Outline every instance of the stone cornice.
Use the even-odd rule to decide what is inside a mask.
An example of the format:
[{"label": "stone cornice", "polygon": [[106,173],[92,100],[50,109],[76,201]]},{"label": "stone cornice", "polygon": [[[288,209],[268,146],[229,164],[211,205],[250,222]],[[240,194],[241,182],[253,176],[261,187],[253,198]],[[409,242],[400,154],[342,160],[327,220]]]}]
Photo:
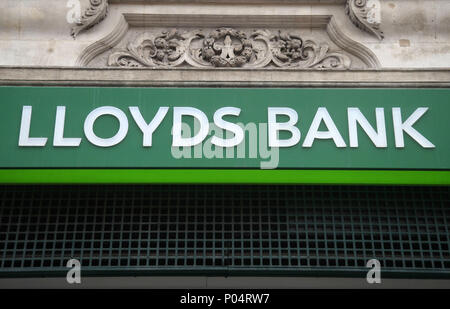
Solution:
[{"label": "stone cornice", "polygon": [[250,70],[223,68],[212,70],[192,68],[186,69],[155,69],[151,68],[143,69],[104,68],[100,69],[59,67],[53,68],[0,66],[0,85],[34,86],[119,86],[137,87],[144,86],[186,87],[191,86],[200,87],[349,87],[356,88],[361,87],[404,88],[431,87],[435,88],[450,87],[450,69],[378,70],[319,71],[313,70],[294,71],[283,69],[262,70],[254,69]]},{"label": "stone cornice", "polygon": [[348,0],[109,0],[110,3],[120,3],[124,4],[133,3],[141,4],[146,3],[176,4],[230,4],[228,3],[237,4],[273,4],[277,5],[290,4],[344,4]]}]

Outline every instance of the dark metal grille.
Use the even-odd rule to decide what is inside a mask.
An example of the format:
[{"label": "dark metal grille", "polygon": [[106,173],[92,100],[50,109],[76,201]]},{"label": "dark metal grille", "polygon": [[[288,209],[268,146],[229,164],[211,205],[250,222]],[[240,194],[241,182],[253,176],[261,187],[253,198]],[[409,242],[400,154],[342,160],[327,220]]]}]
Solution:
[{"label": "dark metal grille", "polygon": [[83,274],[188,274],[225,275],[229,274],[282,275],[322,275],[357,276],[367,273],[366,262],[376,257],[381,263],[383,272],[389,276],[404,275],[414,277],[450,277],[449,227],[450,219],[450,187],[305,186],[127,186],[0,186],[0,275],[61,275],[67,271],[66,264],[71,257],[81,260]]}]

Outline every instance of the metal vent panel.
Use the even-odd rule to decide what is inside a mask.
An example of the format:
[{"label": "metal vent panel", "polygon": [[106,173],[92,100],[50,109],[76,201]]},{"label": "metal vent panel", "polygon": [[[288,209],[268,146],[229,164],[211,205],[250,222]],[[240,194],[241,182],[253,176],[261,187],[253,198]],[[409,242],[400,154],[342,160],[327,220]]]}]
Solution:
[{"label": "metal vent panel", "polygon": [[66,274],[66,262],[73,257],[81,260],[83,274],[150,274],[154,273],[224,275],[228,274],[319,275],[355,276],[367,273],[366,262],[374,257],[380,261],[385,274],[413,276],[450,277],[449,227],[450,217],[450,187],[305,186],[126,186],[0,186],[0,276]]}]

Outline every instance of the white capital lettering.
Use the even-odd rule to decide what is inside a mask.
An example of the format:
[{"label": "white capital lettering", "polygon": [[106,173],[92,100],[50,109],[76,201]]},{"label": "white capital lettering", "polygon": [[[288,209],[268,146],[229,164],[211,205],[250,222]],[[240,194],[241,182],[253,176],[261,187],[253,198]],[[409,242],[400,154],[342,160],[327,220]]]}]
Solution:
[{"label": "white capital lettering", "polygon": [[435,148],[435,146],[427,139],[416,130],[412,127],[425,113],[428,109],[427,107],[423,107],[417,108],[415,112],[404,122],[402,122],[401,109],[397,107],[392,109],[393,119],[395,138],[395,143],[397,148],[404,148],[404,137],[403,132],[405,132],[418,143],[424,148]]},{"label": "white capital lettering", "polygon": [[[268,135],[269,141],[269,147],[291,147],[295,145],[300,141],[301,135],[300,130],[295,126],[298,120],[298,115],[296,111],[290,108],[278,107],[268,107],[268,127],[269,131]],[[292,135],[289,139],[281,140],[278,137],[278,131],[289,131]],[[278,115],[285,115],[289,117],[288,122],[282,123],[278,123],[276,119]]]},{"label": "white capital lettering", "polygon": [[361,112],[359,108],[348,108],[348,122],[350,143],[350,147],[355,148],[359,147],[358,137],[357,122],[366,133],[377,148],[387,148],[387,143],[386,130],[384,112],[384,108],[376,108],[376,113],[377,131],[375,131],[368,121]]},{"label": "white capital lettering", "polygon": [[53,146],[60,147],[77,147],[79,146],[81,142],[81,138],[64,138],[65,117],[65,113],[66,107],[64,106],[57,106],[56,118],[55,123],[54,133]]},{"label": "white capital lettering", "polygon": [[[304,142],[302,146],[306,148],[312,147],[312,145],[315,139],[333,139],[337,147],[340,148],[347,147],[334,122],[325,107],[319,107],[310,127]],[[318,131],[318,130],[323,119],[328,131]]]},{"label": "white capital lettering", "polygon": [[23,106],[19,138],[19,146],[26,147],[42,147],[46,145],[47,139],[42,137],[37,138],[33,138],[29,137],[31,122],[32,110],[32,106]]},{"label": "white capital lettering", "polygon": [[143,133],[143,147],[152,147],[152,136],[154,132],[158,127],[161,123],[165,117],[170,107],[160,107],[157,113],[151,122],[147,124],[142,115],[138,107],[128,107],[136,123],[140,129]]},{"label": "white capital lettering", "polygon": [[[194,146],[201,143],[205,138],[208,134],[209,130],[209,124],[207,116],[200,110],[195,108],[189,107],[174,107],[173,118],[173,140],[172,147],[187,147]],[[192,116],[198,120],[200,124],[200,128],[198,133],[195,136],[187,138],[182,138],[182,117],[185,115]]]},{"label": "white capital lettering", "polygon": [[[95,109],[90,113],[85,120],[84,125],[84,131],[87,139],[93,144],[99,147],[110,147],[116,145],[122,141],[126,137],[128,130],[128,121],[126,116],[124,112],[116,107],[108,106],[104,106]],[[99,137],[94,133],[93,128],[95,122],[99,117],[104,115],[111,115],[119,120],[119,129],[117,133],[113,137],[105,139]]]},{"label": "white capital lettering", "polygon": [[242,142],[244,138],[244,134],[243,130],[239,125],[223,120],[224,115],[228,115],[239,116],[241,109],[233,107],[224,107],[217,110],[214,115],[214,121],[215,125],[221,129],[229,131],[233,133],[234,137],[230,139],[225,139],[214,136],[212,137],[211,142],[213,144],[220,147],[233,147],[238,145]]}]

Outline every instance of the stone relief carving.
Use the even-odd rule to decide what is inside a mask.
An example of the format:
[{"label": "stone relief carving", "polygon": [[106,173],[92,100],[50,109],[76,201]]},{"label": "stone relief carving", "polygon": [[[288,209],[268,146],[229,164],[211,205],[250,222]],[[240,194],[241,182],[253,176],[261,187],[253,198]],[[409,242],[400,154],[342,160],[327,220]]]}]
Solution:
[{"label": "stone relief carving", "polygon": [[182,42],[186,39],[176,30],[172,30],[170,31],[166,31],[157,36],[149,35],[138,40],[138,42],[133,42],[129,43],[126,50],[113,53],[109,58],[108,63],[109,66],[131,67],[145,67],[168,66],[175,66],[181,64],[184,60],[185,46]]},{"label": "stone relief carving", "polygon": [[[201,62],[202,59],[205,63],[209,63],[216,67],[240,67],[249,62],[255,57],[256,52],[253,48],[252,42],[244,32],[229,28],[220,28],[210,33],[202,42],[203,47],[194,51],[194,59]],[[203,35],[199,34],[200,38]]]},{"label": "stone relief carving", "polygon": [[278,35],[274,35],[270,37],[270,40],[273,44],[271,50],[273,57],[272,61],[279,67],[315,68],[318,69],[346,69],[350,67],[351,62],[350,58],[341,52],[337,52],[329,53],[329,46],[326,44],[318,44],[310,40],[303,41],[299,35],[284,33],[280,31]]},{"label": "stone relief carving", "polygon": [[[384,38],[384,34],[380,29],[380,5],[378,0],[347,0],[345,8],[346,13],[355,25],[362,30],[374,35],[381,40]],[[89,29],[102,21],[106,16],[108,12],[108,0],[89,0],[89,6],[85,11],[78,22],[71,28],[71,35],[75,38],[81,32]],[[223,58],[214,57],[214,61],[219,60],[222,64],[217,66],[228,66],[231,64],[223,62]],[[244,56],[239,55],[233,58],[232,62],[238,61],[242,61]],[[215,38],[211,36],[210,40],[219,39],[219,37]],[[249,51],[248,49],[243,53],[247,55]],[[234,64],[235,67],[240,65]],[[210,49],[207,53],[211,53]],[[214,35],[221,35],[217,33]],[[213,46],[210,47],[214,50]]]},{"label": "stone relief carving", "polygon": [[380,28],[380,9],[378,0],[375,1],[371,0],[347,0],[346,7],[345,9],[351,20],[356,26],[362,30],[374,35],[380,40],[384,39],[384,35]]},{"label": "stone relief carving", "polygon": [[80,21],[73,26],[71,30],[71,35],[75,38],[79,33],[88,29],[94,26],[102,21],[106,17],[108,10],[108,0],[90,0],[89,7],[85,11],[81,17]]},{"label": "stone relief carving", "polygon": [[310,40],[305,40],[298,34],[292,34],[280,31],[274,34],[268,30],[255,30],[249,33],[231,28],[219,28],[205,34],[200,30],[195,30],[182,33],[178,30],[163,31],[160,35],[143,34],[135,41],[128,44],[126,49],[114,51],[108,58],[108,66],[125,67],[173,67],[185,64],[200,68],[221,68],[225,67],[238,68],[262,68],[271,65],[282,68],[305,69],[350,69],[351,59],[341,51],[330,52],[328,45],[324,43],[320,44]]}]

